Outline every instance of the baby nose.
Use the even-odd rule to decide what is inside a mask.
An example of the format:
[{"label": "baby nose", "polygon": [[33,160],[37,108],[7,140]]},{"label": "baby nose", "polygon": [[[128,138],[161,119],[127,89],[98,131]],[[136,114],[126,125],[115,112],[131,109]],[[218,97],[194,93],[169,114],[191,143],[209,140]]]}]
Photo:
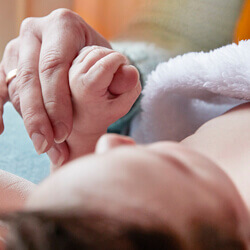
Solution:
[{"label": "baby nose", "polygon": [[134,145],[136,144],[134,140],[131,138],[127,136],[123,136],[116,134],[106,134],[101,137],[100,138],[97,143],[96,146],[95,152],[98,153],[103,153],[108,151],[113,148],[120,146],[130,145]]}]

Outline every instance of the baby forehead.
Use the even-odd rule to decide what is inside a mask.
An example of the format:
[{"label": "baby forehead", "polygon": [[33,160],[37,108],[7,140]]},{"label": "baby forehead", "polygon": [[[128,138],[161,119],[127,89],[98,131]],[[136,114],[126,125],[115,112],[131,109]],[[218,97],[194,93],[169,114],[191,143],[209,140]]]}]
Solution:
[{"label": "baby forehead", "polygon": [[[150,146],[130,146],[120,147],[103,154],[95,154],[81,158],[69,164],[56,172],[38,187],[37,194],[47,199],[48,196],[51,201],[59,202],[61,196],[64,202],[66,195],[70,196],[68,200],[74,200],[81,201],[81,197],[108,197],[113,199],[117,198],[119,200],[123,197],[125,202],[130,196],[132,200],[145,198],[145,192],[151,195],[157,191],[159,195],[166,197],[166,192],[170,195],[172,190],[176,188],[176,184],[184,189],[189,190],[195,189],[189,184],[197,182],[195,178],[197,165],[190,162],[191,156],[183,157],[183,148],[173,143],[166,146],[167,150],[162,149],[163,151],[150,148]],[[199,184],[201,189],[206,185]]]},{"label": "baby forehead", "polygon": [[[39,189],[33,196],[33,201],[30,207],[49,208],[54,209],[60,207],[66,209],[81,209],[83,208],[92,210],[103,211],[114,216],[126,215],[126,218],[135,215],[133,218],[137,218],[143,212],[148,211],[151,215],[155,214],[162,219],[165,218],[168,223],[172,222],[173,225],[182,224],[191,215],[186,212],[192,211],[192,215],[197,215],[197,211],[201,211],[200,216],[202,218],[204,214],[219,218],[222,210],[225,212],[221,206],[222,202],[228,206],[227,215],[233,208],[228,201],[227,197],[221,197],[218,182],[213,183],[210,185],[208,181],[203,182],[195,177],[187,171],[181,172],[177,168],[178,176],[173,174],[169,170],[173,169],[174,163],[170,168],[166,167],[164,156],[157,160],[160,153],[152,152],[153,162],[160,165],[159,167],[150,163],[151,155],[150,150],[139,146],[134,148],[130,147],[123,147],[107,154],[99,155],[94,155],[82,158],[70,164],[50,178]],[[124,163],[121,155],[125,156]],[[147,161],[137,160],[142,158]],[[110,160],[111,156],[115,157]],[[177,154],[175,158],[179,158]]]},{"label": "baby forehead", "polygon": [[197,167],[207,169],[208,173],[218,168],[215,163],[203,155],[181,144],[176,142],[163,141],[150,144],[143,145],[129,146],[123,146],[116,148],[105,155],[103,155],[105,159],[102,163],[104,165],[108,162],[106,167],[114,168],[115,171],[121,167],[130,171],[134,171],[139,170],[151,172],[157,171],[170,171],[176,169],[180,170],[182,166],[182,170],[196,171]]},{"label": "baby forehead", "polygon": [[108,152],[97,154],[93,154],[86,157],[83,157],[74,162],[69,164],[63,171],[61,174],[67,176],[74,175],[76,179],[80,178],[81,180],[85,179],[95,181],[99,179],[106,182],[112,179],[125,179],[128,183],[135,179],[142,181],[148,179],[149,182],[154,180],[155,177],[161,180],[161,177],[165,177],[178,172],[192,172],[196,171],[197,166],[200,168],[204,167],[204,171],[211,171],[214,164],[198,153],[188,149],[184,146],[173,142],[157,142],[159,143],[147,144],[149,145],[120,146],[110,150]]}]

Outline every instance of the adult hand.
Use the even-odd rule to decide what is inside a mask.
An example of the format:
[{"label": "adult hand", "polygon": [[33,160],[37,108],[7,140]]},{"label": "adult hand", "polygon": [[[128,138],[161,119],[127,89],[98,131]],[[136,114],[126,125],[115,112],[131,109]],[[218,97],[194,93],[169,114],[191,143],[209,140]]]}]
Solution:
[{"label": "adult hand", "polygon": [[[68,73],[72,62],[84,46],[91,45],[98,45],[110,48],[110,44],[99,34],[95,31],[77,14],[67,9],[60,9],[53,11],[50,15],[40,18],[28,18],[24,20],[21,26],[19,37],[11,41],[6,47],[3,59],[0,65],[0,134],[3,130],[2,116],[3,110],[3,105],[9,99],[23,118],[26,129],[32,141],[38,154],[46,152],[56,143],[63,143],[70,133],[72,128],[72,109],[71,98],[68,79]],[[8,92],[6,80],[7,73],[17,67],[17,77],[11,81]]]}]

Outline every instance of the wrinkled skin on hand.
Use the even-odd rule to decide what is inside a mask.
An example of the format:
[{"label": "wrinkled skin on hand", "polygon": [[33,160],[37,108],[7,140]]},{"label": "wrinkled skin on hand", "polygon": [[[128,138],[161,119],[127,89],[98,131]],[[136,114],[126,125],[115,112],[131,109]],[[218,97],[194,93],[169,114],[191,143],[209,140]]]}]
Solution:
[{"label": "wrinkled skin on hand", "polygon": [[[71,132],[72,128],[72,106],[68,78],[68,74],[71,64],[83,47],[90,45],[99,45],[104,47],[111,48],[110,44],[99,34],[92,28],[77,14],[67,9],[57,9],[47,16],[40,18],[28,18],[23,21],[20,30],[20,35],[9,43],[6,47],[3,58],[0,65],[0,134],[4,129],[2,117],[3,111],[3,106],[9,99],[23,119],[27,131],[34,144],[36,150],[39,154],[46,152],[53,147],[60,151],[67,158],[68,151],[67,146],[64,142]],[[9,89],[5,80],[8,72],[17,67],[17,77],[10,82]]]}]

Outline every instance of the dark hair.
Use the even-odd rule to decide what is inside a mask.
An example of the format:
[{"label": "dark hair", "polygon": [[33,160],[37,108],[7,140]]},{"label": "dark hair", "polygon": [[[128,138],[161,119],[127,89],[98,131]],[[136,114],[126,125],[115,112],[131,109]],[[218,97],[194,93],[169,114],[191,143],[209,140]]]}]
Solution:
[{"label": "dark hair", "polygon": [[99,215],[91,214],[84,216],[70,215],[62,213],[40,212],[19,212],[3,217],[9,226],[9,231],[6,246],[6,250],[41,250],[73,250],[77,249],[90,250],[97,250],[101,249],[106,250],[111,249],[118,250],[140,250],[155,249],[159,250],[164,249],[178,250],[182,249],[180,242],[174,233],[166,233],[160,229],[152,228],[146,228],[136,225],[127,225],[120,221]]},{"label": "dark hair", "polygon": [[[77,249],[90,250],[123,250],[127,249],[132,250],[179,250],[183,249],[226,250],[242,250],[246,248],[243,242],[239,239],[234,239],[234,237],[226,237],[210,226],[201,224],[194,230],[190,229],[190,239],[183,240],[174,230],[170,230],[162,227],[152,226],[143,227],[136,224],[127,223],[96,214],[88,214],[79,216],[65,213],[39,212],[19,212],[3,217],[3,220],[6,221],[10,228],[7,239],[6,250],[13,250],[73,250]],[[190,241],[194,242],[190,245]]]}]

